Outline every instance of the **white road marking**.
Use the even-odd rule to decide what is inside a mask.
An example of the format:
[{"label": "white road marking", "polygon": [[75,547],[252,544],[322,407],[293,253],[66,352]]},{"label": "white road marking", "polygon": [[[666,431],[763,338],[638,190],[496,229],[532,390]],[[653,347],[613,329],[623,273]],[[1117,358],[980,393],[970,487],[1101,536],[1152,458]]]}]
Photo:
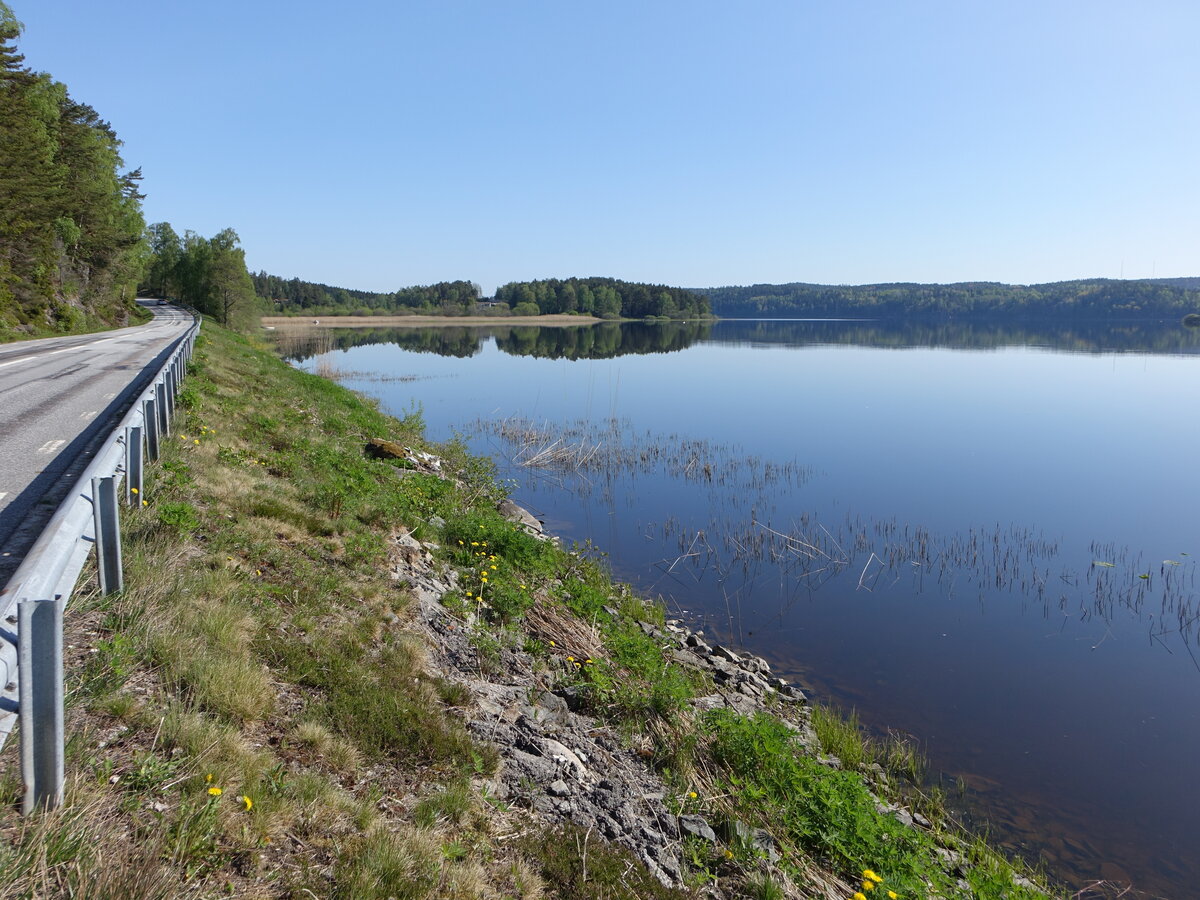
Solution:
[{"label": "white road marking", "polygon": [[65,439],[47,441],[43,446],[38,449],[37,453],[48,453],[46,454],[57,452],[62,445],[66,443]]},{"label": "white road marking", "polygon": [[112,399],[116,396],[115,392],[110,392],[103,395],[103,399]]},{"label": "white road marking", "polygon": [[98,410],[94,411],[88,411],[81,414],[80,418],[85,420],[89,420],[93,418],[98,415]]},{"label": "white road marking", "polygon": [[8,492],[0,492],[0,501],[1,501],[7,496]]}]

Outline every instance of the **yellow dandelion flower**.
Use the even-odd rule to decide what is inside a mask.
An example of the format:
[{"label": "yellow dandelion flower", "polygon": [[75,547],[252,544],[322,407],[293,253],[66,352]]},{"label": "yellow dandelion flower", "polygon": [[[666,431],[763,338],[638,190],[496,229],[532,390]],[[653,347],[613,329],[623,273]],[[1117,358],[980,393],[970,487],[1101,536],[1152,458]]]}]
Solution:
[{"label": "yellow dandelion flower", "polygon": [[890,890],[886,892],[890,900],[898,900],[898,894],[894,891]]},{"label": "yellow dandelion flower", "polygon": [[239,799],[243,806],[244,811],[248,811],[253,807],[253,802],[249,796],[243,795]]},{"label": "yellow dandelion flower", "polygon": [[863,891],[868,893],[875,889],[875,882],[868,880],[863,880],[862,887]]},{"label": "yellow dandelion flower", "polygon": [[476,541],[472,541],[471,544],[471,546],[479,546],[479,543]]},{"label": "yellow dandelion flower", "polygon": [[142,503],[142,505],[143,507],[148,506],[148,501],[143,500]]},{"label": "yellow dandelion flower", "polygon": [[553,647],[557,645],[556,644],[555,641],[551,640],[549,642],[549,646]]},{"label": "yellow dandelion flower", "polygon": [[262,570],[257,568],[255,572],[256,576],[261,576],[262,574]]},{"label": "yellow dandelion flower", "polygon": [[853,896],[852,900],[866,900],[866,896],[861,892],[856,892]]},{"label": "yellow dandelion flower", "polygon": [[[733,852],[729,849],[725,849],[724,854],[726,859],[732,859],[734,856]],[[865,898],[862,899],[865,900]]]},{"label": "yellow dandelion flower", "polygon": [[460,546],[464,545],[464,542],[462,540],[458,540],[458,542],[457,542]]},{"label": "yellow dandelion flower", "polygon": [[697,799],[698,795],[696,791],[692,791],[688,793],[688,797],[691,799]]},{"label": "yellow dandelion flower", "polygon": [[205,779],[206,783],[211,783],[214,777],[212,773],[208,773],[207,775],[206,773]]},{"label": "yellow dandelion flower", "polygon": [[139,493],[139,489],[135,487],[131,487],[129,491],[133,494],[137,494]]},{"label": "yellow dandelion flower", "polygon": [[569,656],[565,659],[570,662],[574,662],[575,658],[573,656]]},{"label": "yellow dandelion flower", "polygon": [[884,880],[871,869],[866,869],[862,871],[863,878],[879,884]]},{"label": "yellow dandelion flower", "polygon": [[201,444],[200,443],[199,439],[193,439],[193,443],[197,445]]},{"label": "yellow dandelion flower", "polygon": [[471,598],[474,596],[472,592],[466,592],[466,596],[467,598]]},{"label": "yellow dandelion flower", "polygon": [[215,797],[220,796],[223,792],[221,788],[216,786],[208,787],[208,795]]},{"label": "yellow dandelion flower", "polygon": [[488,583],[488,579],[485,575],[481,578],[481,582],[485,584]]}]

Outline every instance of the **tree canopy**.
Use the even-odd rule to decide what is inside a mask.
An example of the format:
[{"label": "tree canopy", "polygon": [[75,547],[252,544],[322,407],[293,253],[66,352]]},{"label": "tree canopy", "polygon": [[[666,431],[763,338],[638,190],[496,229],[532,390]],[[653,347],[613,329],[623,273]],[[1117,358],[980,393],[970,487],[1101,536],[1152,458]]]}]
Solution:
[{"label": "tree canopy", "polygon": [[698,318],[710,315],[709,300],[703,293],[664,285],[625,282],[617,279],[599,277],[573,278],[507,283],[496,291],[495,300],[506,305],[515,311],[526,309],[542,314],[569,313],[591,314],[603,318],[643,318],[647,317]]},{"label": "tree canopy", "polygon": [[15,44],[23,29],[9,6],[0,0],[0,336],[45,330],[74,331],[93,323],[121,324],[126,321],[145,256],[139,170],[125,171],[116,132],[94,109],[73,99],[64,85],[27,67]]},{"label": "tree canopy", "polygon": [[161,297],[174,298],[228,325],[243,325],[259,311],[251,278],[246,268],[243,250],[237,233],[230,227],[207,239],[189,230],[180,238],[170,224],[163,222],[149,226],[147,233],[150,256],[142,286],[143,291]]}]

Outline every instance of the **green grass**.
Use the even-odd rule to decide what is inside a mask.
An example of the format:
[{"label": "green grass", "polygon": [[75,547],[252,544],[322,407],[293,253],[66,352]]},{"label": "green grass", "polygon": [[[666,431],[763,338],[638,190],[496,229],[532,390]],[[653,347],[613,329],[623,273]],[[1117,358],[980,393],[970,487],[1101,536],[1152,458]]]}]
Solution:
[{"label": "green grass", "polygon": [[[731,785],[730,813],[763,826],[774,824],[776,836],[807,858],[815,860],[849,882],[861,881],[861,872],[869,868],[884,878],[884,887],[908,898],[936,892],[944,896],[956,896],[955,880],[942,870],[936,852],[938,845],[929,833],[905,825],[876,809],[876,800],[856,773],[826,767],[805,754],[793,731],[765,714],[750,719],[726,711],[715,711],[704,718],[711,740],[711,754]],[[978,900],[1028,898],[1045,896],[1015,884],[1011,867],[992,853],[972,883]]]}]

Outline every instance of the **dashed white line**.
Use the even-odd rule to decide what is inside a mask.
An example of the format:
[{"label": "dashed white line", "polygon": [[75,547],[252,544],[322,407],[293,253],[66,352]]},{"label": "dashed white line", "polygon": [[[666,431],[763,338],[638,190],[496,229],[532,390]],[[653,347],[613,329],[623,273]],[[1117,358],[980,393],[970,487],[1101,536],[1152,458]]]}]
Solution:
[{"label": "dashed white line", "polygon": [[39,453],[48,453],[46,454],[57,452],[62,445],[66,443],[66,439],[60,439],[48,441],[36,451]]},{"label": "dashed white line", "polygon": [[112,399],[116,396],[115,392],[110,392],[103,395],[103,399],[109,400]]},{"label": "dashed white line", "polygon": [[84,420],[89,420],[97,416],[99,411],[95,410],[96,411],[88,411],[81,414],[80,418]]},{"label": "dashed white line", "polygon": [[8,492],[0,492],[0,501],[1,501],[7,496]]}]

